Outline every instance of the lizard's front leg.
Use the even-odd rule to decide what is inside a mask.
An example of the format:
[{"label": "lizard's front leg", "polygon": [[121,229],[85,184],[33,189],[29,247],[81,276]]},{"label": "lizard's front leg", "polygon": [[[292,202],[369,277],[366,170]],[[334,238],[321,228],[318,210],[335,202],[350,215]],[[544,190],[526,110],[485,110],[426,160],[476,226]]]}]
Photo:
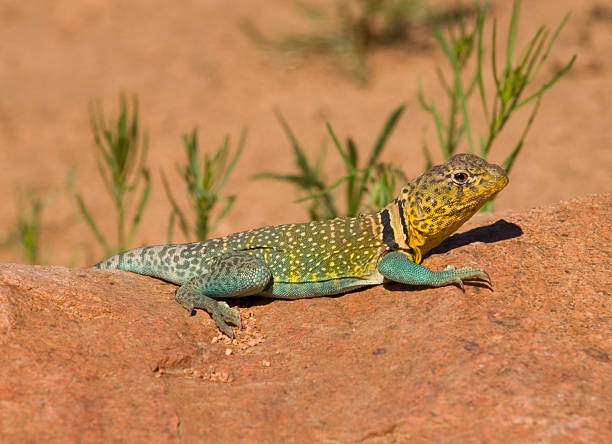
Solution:
[{"label": "lizard's front leg", "polygon": [[439,287],[451,284],[456,284],[463,290],[463,280],[481,280],[486,282],[491,285],[490,277],[486,272],[479,268],[469,267],[456,268],[449,266],[444,270],[436,272],[413,262],[409,259],[407,255],[399,251],[394,251],[386,255],[378,262],[377,267],[378,271],[386,278],[392,281],[412,285],[418,285]]},{"label": "lizard's front leg", "polygon": [[241,327],[241,320],[239,310],[230,307],[226,302],[216,300],[213,298],[223,298],[249,296],[260,293],[269,283],[272,277],[271,271],[265,262],[261,259],[243,252],[233,252],[220,255],[207,263],[205,273],[195,277],[180,287],[176,294],[176,300],[184,306],[188,311],[198,308],[206,310],[215,321],[220,331],[234,339],[234,333],[229,324]]}]

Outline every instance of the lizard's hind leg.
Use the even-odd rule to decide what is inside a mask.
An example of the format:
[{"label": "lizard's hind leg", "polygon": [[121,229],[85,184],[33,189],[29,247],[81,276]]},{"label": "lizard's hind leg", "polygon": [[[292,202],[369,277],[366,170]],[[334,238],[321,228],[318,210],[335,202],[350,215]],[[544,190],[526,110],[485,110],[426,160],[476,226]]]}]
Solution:
[{"label": "lizard's hind leg", "polygon": [[269,284],[272,274],[267,264],[261,259],[243,252],[233,252],[223,254],[213,259],[206,264],[206,272],[193,278],[178,289],[176,295],[176,300],[184,306],[188,311],[198,308],[206,310],[216,322],[218,328],[229,337],[234,338],[234,333],[229,324],[241,327],[241,320],[239,311],[222,301],[217,301],[213,298],[223,298],[249,296],[258,294]]}]

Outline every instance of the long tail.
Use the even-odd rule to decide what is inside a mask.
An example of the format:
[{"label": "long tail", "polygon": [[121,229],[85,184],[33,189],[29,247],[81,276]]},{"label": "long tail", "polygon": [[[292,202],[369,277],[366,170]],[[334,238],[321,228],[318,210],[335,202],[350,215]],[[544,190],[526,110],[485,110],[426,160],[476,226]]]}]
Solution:
[{"label": "long tail", "polygon": [[176,265],[173,261],[180,256],[180,250],[184,248],[186,244],[171,244],[169,245],[149,246],[128,250],[108,258],[94,265],[93,268],[98,269],[117,269],[160,278],[172,282],[179,283],[179,277],[176,269]]}]

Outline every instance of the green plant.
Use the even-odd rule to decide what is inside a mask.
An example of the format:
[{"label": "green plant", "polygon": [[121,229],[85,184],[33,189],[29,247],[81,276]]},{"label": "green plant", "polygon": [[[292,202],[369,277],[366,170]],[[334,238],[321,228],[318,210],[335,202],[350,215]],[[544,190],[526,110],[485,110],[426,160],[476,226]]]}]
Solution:
[{"label": "green plant", "polygon": [[399,188],[407,183],[408,179],[404,172],[390,164],[384,163],[378,163],[375,167],[371,169],[368,178],[369,187],[367,193],[368,201],[365,205],[367,209],[374,211],[379,210],[395,199]]},{"label": "green plant", "polygon": [[17,203],[17,217],[12,232],[2,244],[6,246],[14,247],[23,255],[29,264],[39,264],[44,262],[41,258],[41,244],[42,214],[44,209],[48,202],[31,189],[18,192]]},{"label": "green plant", "polygon": [[[106,123],[101,102],[97,100],[92,101],[89,106],[90,124],[93,132],[97,166],[106,188],[111,196],[116,212],[117,241],[113,246],[102,233],[80,194],[76,196],[77,204],[86,222],[108,255],[130,248],[148,200],[151,186],[150,177],[145,165],[148,148],[148,131],[139,129],[138,101],[136,96],[133,97],[131,109],[128,105],[125,95],[121,93],[119,103],[119,116],[115,119],[109,117],[109,124]],[[134,202],[138,188],[142,188],[136,206]]]},{"label": "green plant", "polygon": [[359,82],[367,82],[369,74],[365,59],[366,53],[373,48],[409,39],[409,29],[416,22],[424,18],[423,0],[337,0],[333,5],[319,6],[303,1],[295,1],[297,11],[312,22],[312,31],[302,34],[290,34],[275,40],[267,39],[251,21],[245,20],[243,24],[243,30],[254,41],[264,47],[282,51],[301,54],[318,53],[329,54],[333,62]]},{"label": "green plant", "polygon": [[[282,174],[271,172],[264,172],[253,175],[256,179],[264,178],[277,180],[291,183],[301,189],[308,194],[318,193],[324,191],[326,188],[322,167],[325,153],[323,149],[312,164],[308,159],[304,150],[286,121],[282,115],[277,110],[276,115],[291,144],[297,169],[299,170],[299,174]],[[334,196],[328,192],[324,192],[311,201],[309,208],[309,212],[311,220],[319,220],[337,217],[338,213]]]},{"label": "green plant", "polygon": [[[179,174],[185,182],[190,204],[195,214],[195,221],[191,224],[175,200],[165,175],[161,170],[161,175],[165,190],[172,207],[169,223],[168,234],[168,240],[172,238],[176,218],[180,228],[185,237],[189,239],[205,240],[231,208],[235,200],[235,196],[219,196],[225,185],[244,147],[247,131],[243,131],[236,151],[233,156],[229,158],[229,149],[230,139],[227,135],[213,156],[205,155],[201,164],[197,133],[197,129],[194,128],[191,133],[183,135],[183,141],[187,157],[187,162],[184,166],[176,165]],[[218,203],[224,203],[216,218],[212,219],[212,211]]]},{"label": "green plant", "polygon": [[[495,88],[491,107],[488,102],[484,79],[484,51],[483,47],[484,25],[488,4],[475,3],[476,16],[471,31],[467,27],[463,14],[459,15],[457,29],[450,28],[446,37],[438,26],[434,28],[435,37],[451,66],[452,80],[448,81],[438,66],[436,72],[449,101],[447,117],[443,119],[441,112],[433,101],[427,101],[420,85],[418,96],[420,104],[432,117],[435,123],[440,148],[445,159],[452,155],[465,136],[469,152],[475,153],[475,138],[472,130],[474,117],[468,113],[468,102],[477,90],[488,131],[478,137],[479,155],[486,159],[495,140],[514,113],[527,104],[533,104],[528,118],[516,144],[501,165],[509,172],[523,146],[525,138],[537,113],[543,94],[568,72],[576,58],[575,54],[568,63],[559,69],[533,92],[527,94],[527,87],[535,81],[569,15],[567,14],[551,35],[545,26],[540,26],[535,34],[515,58],[515,52],[521,0],[514,0],[506,44],[505,65],[500,73],[497,63],[497,22],[493,21],[490,58],[492,78]],[[428,147],[423,144],[427,162],[426,168],[431,165],[431,157]],[[475,53],[475,71],[470,75],[466,74]],[[491,203],[484,208],[493,209]]]},{"label": "green plant", "polygon": [[[334,146],[342,158],[346,169],[346,174],[331,185],[325,183],[322,170],[323,154],[319,155],[312,164],[306,156],[304,150],[280,113],[277,116],[291,143],[299,173],[290,175],[267,172],[256,174],[255,178],[268,178],[293,183],[304,191],[307,195],[297,201],[310,201],[309,212],[312,220],[328,219],[344,215],[353,216],[362,211],[379,209],[393,199],[398,180],[404,181],[405,177],[400,171],[383,164],[379,160],[387,140],[404,110],[404,104],[393,111],[385,123],[363,167],[359,167],[359,151],[353,138],[347,137],[345,148],[343,147],[330,124],[327,124],[327,129]],[[344,182],[347,207],[345,212],[339,211],[333,191]]]}]

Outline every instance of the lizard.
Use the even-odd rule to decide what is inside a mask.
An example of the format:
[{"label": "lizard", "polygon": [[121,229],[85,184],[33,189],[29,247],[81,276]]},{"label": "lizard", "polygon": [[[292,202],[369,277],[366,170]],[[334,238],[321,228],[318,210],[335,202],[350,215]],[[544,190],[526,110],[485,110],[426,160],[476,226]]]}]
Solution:
[{"label": "lizard", "polygon": [[463,281],[485,281],[492,289],[489,275],[483,269],[472,267],[455,268],[452,264],[442,271],[433,271],[421,264],[423,255],[441,243],[508,184],[508,176],[503,168],[470,154],[455,154],[445,163],[433,167],[403,187],[397,197],[380,211],[326,220],[263,227],[198,242],[140,247],[119,253],[95,265],[96,269],[118,269],[155,277],[179,285],[175,299],[193,315],[196,309],[204,309],[211,315],[220,331],[234,339],[233,325],[241,329],[241,312],[219,299],[259,295],[281,299],[296,299],[335,295],[361,287],[375,285],[390,281],[416,286],[436,287],[455,284],[464,290]]}]

